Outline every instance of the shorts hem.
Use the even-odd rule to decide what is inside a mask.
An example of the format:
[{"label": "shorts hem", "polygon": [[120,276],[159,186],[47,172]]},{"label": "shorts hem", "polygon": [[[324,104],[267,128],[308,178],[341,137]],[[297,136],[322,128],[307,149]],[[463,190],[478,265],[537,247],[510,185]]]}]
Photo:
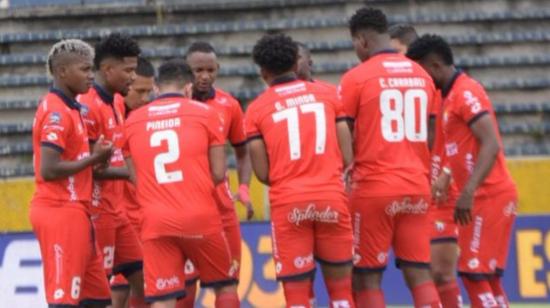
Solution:
[{"label": "shorts hem", "polygon": [[449,236],[450,237],[445,237],[435,238],[431,239],[430,242],[431,244],[448,243],[456,243],[458,242],[458,238],[457,237],[453,237]]},{"label": "shorts hem", "polygon": [[404,260],[399,258],[396,258],[395,262],[395,266],[398,268],[404,267],[408,267],[423,268],[430,269],[430,266],[431,267],[429,262],[421,262]]},{"label": "shorts hem", "polygon": [[458,276],[467,278],[471,280],[477,281],[481,281],[488,280],[495,274],[491,273],[474,273],[468,272],[458,271]]},{"label": "shorts hem", "polygon": [[64,304],[48,304],[48,308],[78,308],[79,306],[80,305]]},{"label": "shorts hem", "polygon": [[353,261],[351,259],[342,261],[330,261],[326,260],[316,257],[315,260],[322,264],[324,264],[332,266],[344,266],[353,265]]},{"label": "shorts hem", "polygon": [[291,275],[281,276],[279,276],[275,279],[278,281],[299,281],[314,277],[316,270],[314,267],[313,269],[303,273]]},{"label": "shorts hem", "polygon": [[191,284],[193,284],[197,282],[200,278],[198,275],[197,277],[189,278],[191,279],[186,279],[185,282],[186,285]]},{"label": "shorts hem", "polygon": [[121,274],[126,278],[134,273],[143,269],[143,261],[134,261],[132,262],[125,263],[118,265],[117,265],[112,269],[112,273],[115,275],[117,274]]},{"label": "shorts hem", "polygon": [[233,285],[239,284],[237,279],[226,279],[228,280],[223,280],[211,282],[203,282],[202,280],[200,284],[201,288],[216,288],[228,286]]},{"label": "shorts hem", "polygon": [[80,306],[85,306],[89,305],[94,306],[105,306],[112,305],[112,302],[110,298],[106,299],[84,299],[80,301]]},{"label": "shorts hem", "polygon": [[116,285],[111,285],[110,288],[112,291],[124,290],[128,290],[130,289],[130,285],[128,284],[118,284]]},{"label": "shorts hem", "polygon": [[160,301],[168,300],[173,299],[178,299],[182,298],[186,296],[186,291],[184,290],[179,290],[167,294],[156,296],[145,296],[145,302],[149,304]]},{"label": "shorts hem", "polygon": [[361,274],[376,273],[383,272],[386,270],[387,266],[385,265],[386,266],[376,267],[360,267],[354,266],[353,269],[353,273],[356,274]]},{"label": "shorts hem", "polygon": [[504,272],[505,270],[501,268],[496,268],[495,272],[495,276],[496,274],[499,278],[500,277],[504,276]]}]

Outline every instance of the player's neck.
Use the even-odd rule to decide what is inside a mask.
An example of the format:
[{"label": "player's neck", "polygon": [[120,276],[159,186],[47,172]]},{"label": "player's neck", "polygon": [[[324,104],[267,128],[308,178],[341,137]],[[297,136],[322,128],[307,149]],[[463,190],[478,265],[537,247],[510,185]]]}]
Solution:
[{"label": "player's neck", "polygon": [[277,75],[272,75],[267,77],[265,81],[267,81],[265,82],[271,86],[273,86],[279,84],[293,81],[298,79],[295,73],[296,72],[290,71],[291,72],[287,72]]},{"label": "player's neck", "polygon": [[185,91],[184,89],[174,84],[166,84],[168,85],[159,86],[159,96],[162,96],[168,94],[178,94],[183,96]]},{"label": "player's neck", "polygon": [[54,88],[60,91],[66,96],[71,99],[74,100],[76,99],[77,93],[73,93],[66,85],[54,80],[53,84],[53,88]]},{"label": "player's neck", "polygon": [[105,78],[100,74],[102,73],[97,73],[99,74],[96,74],[95,80],[94,82],[102,88],[108,94],[112,96],[114,96],[115,92],[109,86],[105,80]]},{"label": "player's neck", "polygon": [[441,81],[439,82],[439,86],[441,90],[444,90],[449,87],[449,86],[451,82],[454,78],[456,73],[457,73],[457,69],[453,66],[448,66],[450,67],[445,67],[443,72]]},{"label": "player's neck", "polygon": [[212,86],[209,90],[205,91],[199,91],[194,88],[196,87],[193,87],[193,100],[199,101],[201,102],[205,102],[215,96],[215,90]]}]

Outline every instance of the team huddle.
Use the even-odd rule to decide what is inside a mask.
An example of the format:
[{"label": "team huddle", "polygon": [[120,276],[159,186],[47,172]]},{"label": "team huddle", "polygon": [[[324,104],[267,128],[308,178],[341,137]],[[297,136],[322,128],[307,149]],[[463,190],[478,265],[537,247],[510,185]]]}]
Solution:
[{"label": "team huddle", "polygon": [[[63,40],[53,45],[48,55],[47,68],[54,84],[39,103],[33,124],[33,141],[36,191],[31,203],[30,219],[41,248],[46,296],[49,307],[194,307],[197,286],[214,289],[216,307],[239,307],[238,287],[241,255],[241,233],[234,205],[237,200],[245,206],[248,220],[254,216],[248,189],[252,171],[269,189],[274,264],[277,278],[282,284],[287,307],[315,307],[313,284],[318,261],[332,308],[385,307],[384,293],[391,296],[392,290],[382,291],[381,283],[391,248],[416,307],[462,307],[457,271],[474,307],[510,307],[500,281],[506,264],[511,229],[516,213],[517,191],[506,167],[494,111],[483,86],[454,66],[452,49],[442,37],[428,34],[418,37],[412,26],[389,26],[385,14],[378,9],[361,8],[348,20],[354,48],[361,63],[344,74],[338,87],[312,77],[310,53],[306,46],[283,34],[267,34],[257,41],[251,54],[267,87],[243,112],[237,100],[214,85],[219,66],[215,50],[207,42],[196,42],[188,48],[185,59],[166,60],[156,69],[140,55],[140,47],[131,37],[116,33],[106,36],[94,48],[79,39]],[[232,195],[226,173],[226,144],[228,140],[235,153],[239,183],[237,194]]]}]

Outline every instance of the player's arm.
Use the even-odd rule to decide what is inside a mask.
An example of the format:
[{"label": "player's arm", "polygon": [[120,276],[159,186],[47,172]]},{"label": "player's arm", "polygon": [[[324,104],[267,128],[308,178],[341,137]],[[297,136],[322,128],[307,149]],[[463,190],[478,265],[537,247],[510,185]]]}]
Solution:
[{"label": "player's arm", "polygon": [[135,186],[136,182],[136,177],[135,170],[132,159],[129,155],[128,157],[125,157],[125,162],[127,167],[128,173],[128,180],[134,184]]},{"label": "player's arm", "polygon": [[490,172],[500,149],[493,121],[489,113],[482,114],[470,124],[470,128],[479,143],[480,147],[477,160],[472,173],[463,189],[457,202],[457,207],[455,213],[455,219],[462,224],[468,224],[471,220],[471,208],[473,204],[474,195],[476,190]]},{"label": "player's arm", "polygon": [[97,143],[94,145],[91,155],[82,159],[74,161],[70,161],[62,160],[61,157],[62,152],[61,149],[44,144],[41,147],[41,163],[40,174],[45,181],[53,181],[73,175],[92,165],[104,163],[108,160],[112,152],[112,144],[103,142],[103,137],[101,136]]},{"label": "player's arm", "polygon": [[344,169],[348,167],[353,161],[353,156],[352,139],[351,132],[346,120],[341,120],[336,122],[337,135],[338,139],[339,146],[343,157]]},{"label": "player's arm", "polygon": [[428,134],[427,138],[428,143],[428,147],[430,151],[432,150],[435,138],[436,115],[432,114],[430,114],[428,118]]},{"label": "player's arm", "polygon": [[224,145],[215,145],[210,147],[209,146],[209,151],[208,155],[209,159],[210,170],[213,181],[216,185],[224,181],[225,177],[226,169],[225,154]]},{"label": "player's arm", "polygon": [[266,149],[265,144],[262,138],[256,138],[249,140],[248,145],[253,169],[259,181],[269,186],[269,162]]}]

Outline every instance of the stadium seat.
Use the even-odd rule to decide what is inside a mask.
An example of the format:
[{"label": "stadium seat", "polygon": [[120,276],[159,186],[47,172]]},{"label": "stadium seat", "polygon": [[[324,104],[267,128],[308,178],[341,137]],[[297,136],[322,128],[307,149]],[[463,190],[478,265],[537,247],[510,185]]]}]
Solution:
[{"label": "stadium seat", "polygon": [[23,134],[30,133],[32,130],[32,123],[17,123],[13,124],[0,124],[0,136],[2,135]]},{"label": "stadium seat", "polygon": [[8,100],[4,101],[0,100],[0,111],[3,110],[9,110],[32,109],[36,108],[38,104],[38,100]]},{"label": "stadium seat", "polygon": [[32,143],[30,142],[19,142],[17,143],[9,143],[0,145],[0,156],[16,155],[25,154],[32,154]]}]

